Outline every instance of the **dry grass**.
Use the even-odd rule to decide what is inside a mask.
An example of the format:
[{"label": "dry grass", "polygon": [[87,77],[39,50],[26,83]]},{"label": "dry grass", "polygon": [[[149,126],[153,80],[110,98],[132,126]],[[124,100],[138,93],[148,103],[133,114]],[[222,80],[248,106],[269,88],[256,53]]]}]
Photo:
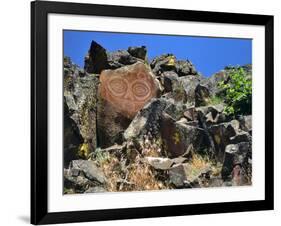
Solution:
[{"label": "dry grass", "polygon": [[[133,163],[127,164],[124,159],[120,160],[112,154],[108,153],[104,153],[103,157],[99,156],[99,158],[95,158],[95,160],[99,166],[103,171],[107,179],[107,191],[111,192],[126,191],[135,191],[154,190],[167,189],[170,188],[161,181],[162,180],[157,179],[157,172],[152,167],[147,164],[140,161],[140,156],[138,156]],[[148,152],[151,154],[152,152]]]},{"label": "dry grass", "polygon": [[219,176],[221,172],[222,166],[223,165],[219,163],[214,160],[209,158],[208,156],[204,156],[194,153],[192,153],[192,158],[191,156],[190,164],[191,164],[193,168],[198,169],[203,169],[210,168],[212,176]]},{"label": "dry grass", "polygon": [[190,163],[193,168],[200,169],[204,169],[208,167],[212,167],[211,166],[213,163],[209,158],[204,156],[204,157],[200,155],[193,152],[192,155],[190,162]]},{"label": "dry grass", "polygon": [[106,155],[108,155],[106,159],[99,159],[99,165],[103,171],[107,180],[107,190],[110,191],[118,191],[118,189],[117,184],[120,179],[122,176],[122,172],[120,169],[120,162],[115,156],[108,154]]},{"label": "dry grass", "polygon": [[154,190],[167,189],[168,187],[164,185],[164,183],[163,182],[156,179],[156,174],[154,170],[148,165],[144,163],[135,163],[131,165],[131,166],[128,170],[129,174],[128,175],[128,179],[133,185],[133,190],[139,191],[148,190]]},{"label": "dry grass", "polygon": [[[106,187],[108,192],[133,191],[158,190],[165,189],[169,189],[173,188],[173,185],[169,183],[167,172],[155,170],[155,169],[146,163],[140,160],[145,156],[157,157],[161,156],[161,149],[159,152],[159,145],[156,145],[155,142],[148,142],[146,138],[143,144],[141,153],[136,151],[134,153],[137,155],[133,158],[129,158],[128,151],[124,152],[125,156],[121,157],[114,156],[114,152],[97,152],[96,156],[93,158],[97,163],[104,173],[107,179],[107,183]],[[203,156],[193,151],[190,158],[188,162],[192,167],[192,172],[196,172],[207,169],[210,169],[213,175],[218,175],[222,169],[215,162],[206,156]]]}]

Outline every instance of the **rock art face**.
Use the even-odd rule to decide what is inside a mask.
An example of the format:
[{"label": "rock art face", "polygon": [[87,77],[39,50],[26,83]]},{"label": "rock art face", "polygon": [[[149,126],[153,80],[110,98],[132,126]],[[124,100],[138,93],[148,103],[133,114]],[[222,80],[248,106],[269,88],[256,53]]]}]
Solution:
[{"label": "rock art face", "polygon": [[136,114],[151,98],[156,97],[158,89],[157,83],[153,75],[147,67],[143,63],[139,62],[129,66],[124,67],[114,70],[105,70],[101,72],[100,79],[100,85],[99,90],[101,97],[110,103],[119,112],[123,115],[129,118],[133,118]]}]

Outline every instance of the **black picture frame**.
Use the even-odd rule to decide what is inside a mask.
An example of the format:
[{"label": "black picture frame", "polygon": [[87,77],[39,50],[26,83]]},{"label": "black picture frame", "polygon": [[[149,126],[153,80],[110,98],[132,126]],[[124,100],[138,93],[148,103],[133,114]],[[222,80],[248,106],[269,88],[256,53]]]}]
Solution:
[{"label": "black picture frame", "polygon": [[[274,125],[273,110],[274,106],[273,73],[273,16],[215,12],[181,10],[117,6],[54,2],[35,1],[31,3],[31,224],[44,224],[78,222],[107,220],[141,218],[174,216],[200,214],[207,214],[233,212],[267,210],[272,210],[274,207],[273,137]],[[47,40],[48,34],[48,13],[67,14],[138,18],[187,21],[194,21],[233,24],[262,25],[265,27],[265,138],[265,200],[235,202],[213,203],[149,207],[82,211],[60,212],[52,213],[48,212],[48,172],[47,168],[48,152],[48,75],[48,55],[47,57],[48,44]]]}]

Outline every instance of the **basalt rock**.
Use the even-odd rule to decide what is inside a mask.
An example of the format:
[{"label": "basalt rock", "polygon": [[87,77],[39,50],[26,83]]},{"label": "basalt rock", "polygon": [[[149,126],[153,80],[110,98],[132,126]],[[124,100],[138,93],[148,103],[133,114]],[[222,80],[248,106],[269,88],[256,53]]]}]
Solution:
[{"label": "basalt rock", "polygon": [[90,75],[92,76],[78,77],[77,78],[68,76],[64,78],[64,133],[65,139],[64,143],[65,157],[65,164],[68,164],[69,160],[77,158],[79,154],[79,156],[85,158],[91,152],[95,149],[97,144],[96,135],[96,116],[97,92],[98,78],[94,75]]},{"label": "basalt rock", "polygon": [[198,127],[185,124],[182,120],[176,121],[167,114],[163,112],[161,119],[160,127],[161,129],[161,137],[163,141],[163,148],[167,153],[169,157],[177,157],[185,153],[188,149],[191,144],[195,150],[202,151],[208,151],[209,141],[207,135],[203,129]]},{"label": "basalt rock", "polygon": [[168,158],[152,157],[145,157],[143,161],[146,163],[147,163],[152,166],[152,167],[156,169],[165,170],[170,169],[173,164],[173,161],[172,160]]},{"label": "basalt rock", "polygon": [[208,127],[212,125],[217,124],[224,122],[225,122],[229,119],[228,118],[224,113],[224,106],[223,104],[219,104],[217,105],[212,105],[201,107],[199,107],[195,108],[194,113],[202,124],[204,124],[205,127]]},{"label": "basalt rock", "polygon": [[196,88],[200,82],[200,78],[192,75],[193,76],[188,76],[180,77],[179,80],[180,85],[181,83],[182,88],[186,95],[187,101],[191,103],[191,104],[195,104],[195,92]]},{"label": "basalt rock", "polygon": [[246,142],[240,142],[242,143],[234,144],[230,144],[226,146],[225,151],[225,155],[221,174],[223,179],[226,180],[230,177],[234,183],[234,185],[241,185],[246,183],[247,178],[245,178],[247,174],[249,176],[248,170],[251,170],[251,164],[252,154],[251,147],[250,143]]},{"label": "basalt rock", "polygon": [[252,136],[247,132],[243,131],[239,131],[236,135],[230,138],[230,143],[235,144],[242,142],[251,142],[252,140]]},{"label": "basalt rock", "polygon": [[161,81],[164,88],[164,93],[163,97],[164,97],[168,99],[174,99],[175,102],[180,103],[192,105],[196,104],[195,103],[195,90],[201,79],[197,76],[191,75],[180,77],[174,72],[172,71],[166,71],[168,72],[163,72],[163,73],[160,78],[160,82]]},{"label": "basalt rock", "polygon": [[98,102],[97,113],[97,122],[98,120],[97,129],[98,143],[99,147],[104,148],[106,148],[116,143],[118,144],[122,144],[123,142],[123,134],[126,129],[130,124],[132,120],[119,112],[116,109],[113,105],[99,96]]},{"label": "basalt rock", "polygon": [[144,60],[146,60],[147,56],[147,48],[144,46],[140,46],[142,47],[130,47],[128,48],[128,52],[134,57]]},{"label": "basalt rock", "polygon": [[184,116],[184,112],[187,107],[181,103],[177,103],[172,99],[160,98],[156,98],[158,99],[153,99],[145,106],[139,112],[135,117],[130,125],[126,131],[125,130],[124,136],[126,140],[136,138],[145,135],[149,133],[155,138],[161,137],[161,133],[160,128],[162,129],[163,121],[164,120],[163,115],[167,115],[173,121],[172,124],[178,120],[179,120]]},{"label": "basalt rock", "polygon": [[164,113],[166,113],[176,121],[184,117],[184,113],[188,107],[188,106],[182,103],[176,102],[178,101],[173,101],[171,99],[167,101],[167,105],[164,111]]},{"label": "basalt rock", "polygon": [[186,161],[187,159],[188,158],[181,157],[172,159],[168,158],[158,157],[145,157],[143,161],[146,163],[147,163],[153,167],[154,169],[165,170],[171,169],[171,167],[175,164],[180,164]]},{"label": "basalt rock", "polygon": [[175,66],[177,74],[181,77],[182,76],[194,75],[198,75],[198,74],[194,66],[191,61],[187,60],[186,61],[182,60],[178,60],[177,62],[176,60]]},{"label": "basalt rock", "polygon": [[240,128],[245,131],[251,133],[252,129],[252,116],[250,115],[246,115],[248,116],[241,116],[239,119],[240,124]]},{"label": "basalt rock", "polygon": [[218,162],[223,162],[224,155],[225,149],[226,146],[231,143],[231,137],[234,137],[238,132],[239,126],[239,122],[236,120],[232,120],[231,122],[223,123],[222,123],[215,125],[210,126],[208,130],[211,136],[214,143],[215,151],[215,156]]},{"label": "basalt rock", "polygon": [[176,60],[174,55],[170,54],[164,54],[160,56],[153,59],[150,65],[154,74],[157,76],[166,71],[175,71],[176,67],[175,66],[175,60]]},{"label": "basalt rock", "polygon": [[[199,83],[202,85],[208,88],[210,93],[210,96],[224,96],[224,94],[223,90],[219,85],[220,82],[228,83],[230,80],[229,75],[233,69],[237,68],[238,67],[229,66],[227,67],[226,67],[222,70],[214,74],[208,78],[202,79],[203,80]],[[242,67],[246,73],[249,78],[253,77],[252,76],[252,66],[250,65],[244,65]]]},{"label": "basalt rock", "polygon": [[[130,168],[134,167],[143,166],[156,177],[151,179],[162,182],[170,188],[184,188],[222,186],[242,185],[251,183],[252,137],[252,115],[227,115],[224,110],[226,106],[223,102],[225,93],[219,82],[230,83],[230,73],[234,67],[228,67],[208,78],[201,76],[189,60],[177,60],[173,54],[165,54],[155,58],[149,63],[147,57],[147,50],[145,46],[135,46],[113,52],[109,52],[93,40],[85,60],[84,70],[71,62],[70,58],[64,57],[64,157],[64,175],[65,193],[89,193],[104,192],[115,188],[109,188],[107,182],[113,183],[99,167],[106,163],[110,168],[115,161],[119,162],[116,167],[116,176],[120,177],[116,183],[116,188],[125,190],[125,183],[129,185],[131,190],[137,183],[131,181]],[[251,76],[251,66],[245,66],[244,70]],[[200,160],[199,166],[196,161],[197,156]]]},{"label": "basalt rock", "polygon": [[185,187],[189,188],[196,187],[200,187],[199,184],[200,176],[207,173],[211,171],[211,170],[210,166],[206,166],[201,168],[197,168],[188,163],[183,163],[185,164],[178,164],[174,166],[169,170],[169,174],[170,182],[176,186],[177,188],[181,188]]},{"label": "basalt rock", "polygon": [[184,115],[185,118],[189,121],[194,121],[198,120],[197,111],[196,113],[196,108],[194,106],[190,106],[192,107],[189,107],[185,110],[183,115]]},{"label": "basalt rock", "polygon": [[72,163],[71,169],[72,173],[73,171],[77,173],[78,174],[82,171],[86,178],[92,181],[96,181],[102,184],[107,182],[104,174],[101,169],[99,169],[96,165],[94,161],[84,160],[73,160]]},{"label": "basalt rock", "polygon": [[198,84],[195,90],[195,105],[196,107],[200,106],[204,106],[209,104],[208,103],[210,102],[210,93],[208,88],[207,87],[200,84]]},{"label": "basalt rock", "polygon": [[160,124],[159,123],[161,119],[161,115],[164,110],[169,102],[165,99],[160,98],[156,99],[154,97],[151,101],[140,110],[131,123],[124,133],[124,138],[127,140],[137,139],[139,137],[143,137],[141,136],[146,135],[149,133],[153,136],[155,137],[159,137],[160,128]]},{"label": "basalt rock", "polygon": [[85,62],[84,67],[85,71],[89,73],[100,74],[103,70],[108,69],[116,69],[127,65],[131,65],[139,61],[144,62],[146,59],[146,48],[145,46],[139,47],[129,47],[128,50],[120,50],[113,52],[109,52],[99,44],[97,42],[93,41],[92,42],[89,51],[85,58]]},{"label": "basalt rock", "polygon": [[69,110],[68,106],[67,105],[65,100],[64,103],[64,151],[64,167],[67,167],[71,161],[77,158],[77,152],[81,143],[83,143],[83,139],[82,135],[81,135],[78,127],[74,120],[70,117]]},{"label": "basalt rock", "polygon": [[195,68],[192,63],[188,60],[177,60],[175,56],[172,54],[164,54],[160,56],[153,59],[150,65],[155,75],[161,75],[163,72],[168,71],[173,71],[177,73],[179,77],[180,76],[197,75],[199,75],[198,74]]},{"label": "basalt rock", "polygon": [[171,92],[175,91],[176,87],[177,88],[179,84],[179,78],[177,74],[178,73],[176,73],[172,71],[166,71],[168,72],[163,72],[161,76],[161,78],[162,84],[164,88],[164,92]]},{"label": "basalt rock", "polygon": [[137,62],[138,60],[137,58],[132,56],[128,51],[124,50],[119,50],[117,51],[108,53],[108,67],[105,69],[116,69],[127,65],[131,65]]},{"label": "basalt rock", "polygon": [[79,66],[75,64],[71,61],[70,57],[65,56],[64,59],[63,63],[64,71],[64,78],[69,76],[70,77],[72,78],[83,77],[86,75],[85,71],[83,69],[79,68]]},{"label": "basalt rock", "polygon": [[108,62],[108,58],[106,50],[99,44],[97,42],[93,41],[92,42],[90,48],[88,52],[88,55],[86,55],[85,60],[84,69],[89,73],[93,73],[97,74],[101,73],[101,71],[109,67]]},{"label": "basalt rock", "polygon": [[98,112],[98,131],[99,143],[101,147],[107,147],[116,143],[123,143],[123,133],[128,127],[135,116],[152,98],[156,97],[159,91],[159,84],[150,71],[143,63],[139,62],[135,64],[114,70],[104,70],[100,76]]},{"label": "basalt rock", "polygon": [[247,143],[251,144],[252,140],[252,136],[247,132],[243,131],[240,129],[240,125],[238,120],[233,120],[230,122],[221,123],[219,124],[210,126],[208,130],[212,137],[213,143],[214,141],[215,151],[215,155],[218,161],[222,163],[224,156],[226,148],[227,145],[232,144]]},{"label": "basalt rock", "polygon": [[64,186],[65,190],[64,193],[82,193],[86,192],[87,193],[91,191],[96,192],[100,191],[101,192],[107,190],[102,187],[105,187],[107,181],[101,169],[99,169],[93,161],[81,160],[74,160],[70,163],[69,168],[65,168],[64,171]]}]

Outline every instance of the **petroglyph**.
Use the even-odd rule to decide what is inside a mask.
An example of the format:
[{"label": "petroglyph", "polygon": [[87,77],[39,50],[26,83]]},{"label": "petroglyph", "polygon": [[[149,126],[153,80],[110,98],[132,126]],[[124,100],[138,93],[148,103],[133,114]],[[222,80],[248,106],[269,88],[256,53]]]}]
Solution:
[{"label": "petroglyph", "polygon": [[116,108],[116,110],[123,114],[125,116],[132,119],[135,115],[151,98],[156,97],[158,86],[157,82],[152,73],[143,63],[139,62],[132,65],[124,67],[114,70],[105,70],[101,72],[100,79],[100,85],[99,90],[101,97],[107,101]]}]

